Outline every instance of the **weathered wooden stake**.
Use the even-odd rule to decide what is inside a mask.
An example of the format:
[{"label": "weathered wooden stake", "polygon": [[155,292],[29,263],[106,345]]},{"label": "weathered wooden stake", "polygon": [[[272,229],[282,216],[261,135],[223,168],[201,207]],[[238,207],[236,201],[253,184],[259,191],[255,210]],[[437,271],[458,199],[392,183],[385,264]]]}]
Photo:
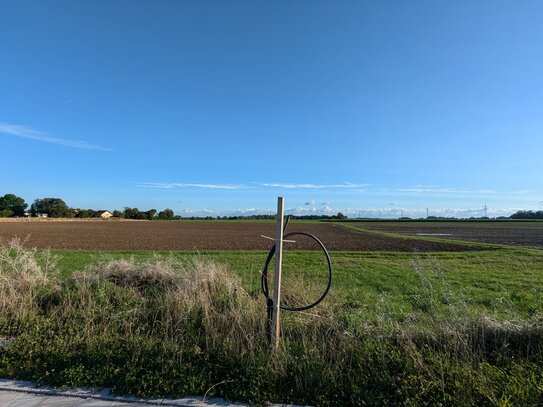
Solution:
[{"label": "weathered wooden stake", "polygon": [[272,339],[272,346],[275,350],[279,346],[280,334],[280,318],[281,284],[282,251],[283,247],[283,236],[284,214],[284,197],[278,197],[276,234],[275,249],[275,266],[274,281],[273,304],[271,339]]}]

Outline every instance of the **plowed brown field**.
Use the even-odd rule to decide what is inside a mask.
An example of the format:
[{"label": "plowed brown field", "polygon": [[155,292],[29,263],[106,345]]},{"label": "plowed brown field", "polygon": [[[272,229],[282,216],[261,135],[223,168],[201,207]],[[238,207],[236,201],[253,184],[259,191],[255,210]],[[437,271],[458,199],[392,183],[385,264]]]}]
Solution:
[{"label": "plowed brown field", "polygon": [[[6,241],[16,237],[26,240],[25,247],[74,249],[127,250],[234,250],[268,249],[273,243],[260,235],[274,236],[276,226],[271,222],[195,221],[60,221],[39,221],[19,220],[21,221],[0,222],[0,239]],[[350,230],[334,224],[314,223],[291,223],[288,228],[288,232],[303,231],[314,234],[331,250],[364,251],[455,251],[478,250],[478,247],[410,239],[394,238]],[[315,249],[314,245],[304,239],[299,239],[296,244],[289,244],[289,248],[302,249]]]},{"label": "plowed brown field", "polygon": [[437,237],[443,239],[461,240],[470,242],[513,245],[543,248],[543,221],[484,221],[478,222],[474,221],[460,222],[462,221],[448,222],[444,221],[438,222],[400,222],[386,221],[384,222],[356,222],[352,224],[361,228],[385,232],[390,232],[415,236]]}]

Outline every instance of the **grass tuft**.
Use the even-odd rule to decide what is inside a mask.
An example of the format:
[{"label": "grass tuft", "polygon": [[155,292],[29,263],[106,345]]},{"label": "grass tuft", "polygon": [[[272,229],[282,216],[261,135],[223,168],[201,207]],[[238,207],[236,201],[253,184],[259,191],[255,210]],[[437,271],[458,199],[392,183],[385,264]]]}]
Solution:
[{"label": "grass tuft", "polygon": [[[461,292],[452,288],[447,276],[455,271],[431,257],[412,256],[410,273],[405,276],[412,286],[403,293],[411,305],[408,313],[400,313],[391,299],[395,293],[382,292],[371,313],[363,307],[328,299],[317,308],[303,313],[283,313],[282,342],[278,352],[271,352],[267,343],[265,302],[244,288],[238,276],[221,264],[196,256],[189,259],[164,256],[138,261],[133,259],[99,260],[68,276],[60,273],[49,253],[23,249],[19,241],[0,248],[0,336],[17,338],[0,347],[0,375],[25,379],[61,386],[108,386],[120,393],[144,396],[172,396],[203,395],[245,400],[260,404],[269,401],[323,405],[540,405],[543,401],[543,326],[539,313],[505,315],[513,300],[505,300],[496,316],[475,312]],[[294,293],[304,291],[304,279],[291,279],[290,301],[300,300]]]}]

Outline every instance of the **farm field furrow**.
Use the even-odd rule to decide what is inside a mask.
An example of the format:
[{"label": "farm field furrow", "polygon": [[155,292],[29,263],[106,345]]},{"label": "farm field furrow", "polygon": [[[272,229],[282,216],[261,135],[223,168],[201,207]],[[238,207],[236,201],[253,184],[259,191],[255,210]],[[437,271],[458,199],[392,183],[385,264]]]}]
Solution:
[{"label": "farm field furrow", "polygon": [[[180,221],[40,221],[23,221],[17,222],[0,222],[0,239],[7,241],[17,237],[25,241],[25,247],[65,249],[112,250],[244,250],[267,249],[271,246],[271,241],[260,235],[275,236],[275,224],[270,222]],[[288,232],[303,231],[314,234],[331,250],[360,251],[436,252],[443,251],[464,251],[481,250],[477,246],[394,237],[390,237],[348,229],[332,223],[293,223],[288,226]],[[296,244],[290,244],[287,248],[302,250],[312,250],[317,248],[304,239],[299,239]]]},{"label": "farm field furrow", "polygon": [[521,246],[543,248],[543,222],[535,221],[525,221],[517,222],[513,221],[501,222],[484,221],[480,222],[445,222],[425,221],[420,222],[402,221],[396,222],[392,221],[374,222],[348,222],[349,226],[362,229],[428,238],[435,238],[451,240],[460,240],[469,242],[512,245]]}]

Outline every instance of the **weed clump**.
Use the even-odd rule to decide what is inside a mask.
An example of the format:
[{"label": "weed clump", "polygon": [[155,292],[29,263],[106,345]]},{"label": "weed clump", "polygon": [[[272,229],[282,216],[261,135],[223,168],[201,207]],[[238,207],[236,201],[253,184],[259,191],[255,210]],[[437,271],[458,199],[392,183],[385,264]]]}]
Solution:
[{"label": "weed clump", "polygon": [[542,404],[543,326],[536,316],[521,320],[501,320],[469,313],[462,298],[456,298],[437,276],[448,271],[422,259],[414,258],[413,271],[422,288],[412,298],[413,312],[402,320],[390,309],[385,295],[372,315],[328,301],[308,312],[283,315],[283,338],[278,352],[271,352],[266,337],[266,310],[264,300],[244,290],[238,277],[224,266],[199,257],[183,261],[170,257],[157,257],[143,263],[128,259],[95,263],[69,277],[61,277],[48,253],[22,249],[19,242],[0,248],[0,336],[11,339],[0,347],[0,376],[9,376],[62,386],[108,386],[120,393],[144,396],[175,396],[196,395],[219,396],[261,403],[269,401],[323,405],[473,405]]},{"label": "weed clump", "polygon": [[55,260],[49,252],[39,251],[35,249],[27,250],[23,248],[23,242],[19,239],[15,239],[6,243],[0,240],[0,324],[6,324],[10,321],[23,321],[31,317],[37,312],[38,306],[36,299],[40,292],[48,287],[54,290],[55,282],[50,279],[55,274],[56,268]]}]

